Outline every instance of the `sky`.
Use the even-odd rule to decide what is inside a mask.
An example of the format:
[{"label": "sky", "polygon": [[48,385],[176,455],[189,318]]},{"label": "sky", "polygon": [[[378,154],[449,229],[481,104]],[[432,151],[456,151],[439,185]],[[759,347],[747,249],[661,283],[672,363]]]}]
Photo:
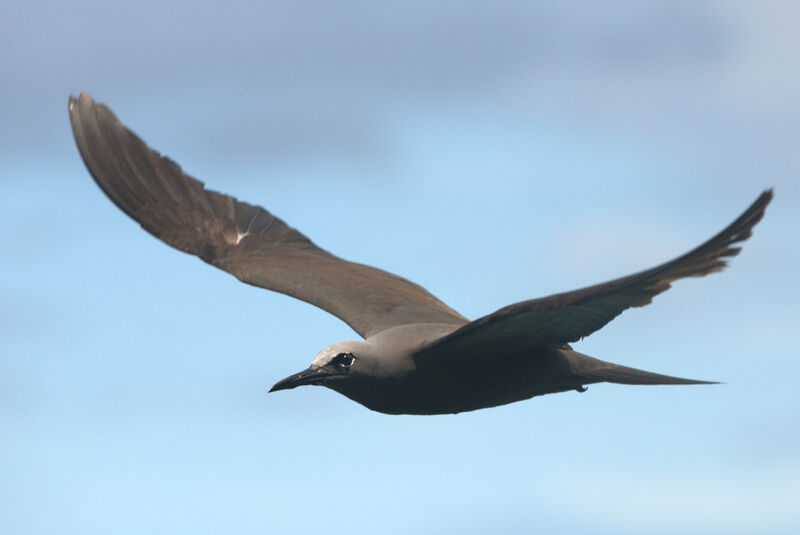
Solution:
[{"label": "sky", "polygon": [[[796,389],[800,357],[791,337],[800,323],[800,178],[800,37],[794,29],[800,10],[794,2],[476,2],[127,2],[9,2],[0,3],[0,185],[0,427],[0,532],[17,534],[170,533],[439,533],[790,534],[800,530],[800,396]],[[291,298],[249,286],[155,240],[119,211],[92,182],[75,148],[68,123],[67,96],[84,90],[110,106],[127,126],[212,188],[263,206],[338,256],[387,269],[419,283],[465,315],[473,319],[514,302],[589,285],[642,270],[686,252],[726,226],[766,188],[775,187],[775,200],[740,254],[722,274],[678,282],[646,308],[631,310],[574,347],[585,354],[646,370],[725,383],[696,387],[593,385],[584,393],[555,394],[488,410],[445,416],[389,416],[375,413],[327,389],[309,387],[267,395],[272,383],[307,366],[319,349],[358,336],[334,316]]]}]

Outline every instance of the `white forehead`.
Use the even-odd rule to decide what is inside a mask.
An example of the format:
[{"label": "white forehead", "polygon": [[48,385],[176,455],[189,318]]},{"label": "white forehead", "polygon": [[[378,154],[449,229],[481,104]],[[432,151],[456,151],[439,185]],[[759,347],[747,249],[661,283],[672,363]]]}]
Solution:
[{"label": "white forehead", "polygon": [[328,364],[336,356],[341,353],[352,353],[358,356],[360,352],[359,350],[363,347],[364,342],[346,341],[334,344],[320,351],[313,360],[311,364],[312,367],[321,367]]}]

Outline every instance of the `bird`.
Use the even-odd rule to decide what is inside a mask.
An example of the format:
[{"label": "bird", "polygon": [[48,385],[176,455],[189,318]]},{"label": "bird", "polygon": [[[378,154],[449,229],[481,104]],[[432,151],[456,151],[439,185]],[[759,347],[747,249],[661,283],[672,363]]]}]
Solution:
[{"label": "bird", "polygon": [[73,135],[80,155],[94,181],[115,205],[159,240],[233,275],[243,282],[291,296],[338,316],[362,338],[334,343],[315,355],[308,368],[276,382],[269,392],[309,385],[325,386],[372,410],[388,414],[449,414],[494,407],[552,393],[586,390],[587,385],[603,382],[634,385],[692,385],[717,383],[673,377],[603,361],[574,350],[570,345],[599,330],[628,308],[645,306],[680,278],[702,276],[723,269],[728,259],[741,251],[737,244],[749,238],[774,195],[768,188],[730,225],[701,245],[676,259],[634,274],[589,287],[515,303],[471,321],[419,285],[391,273],[334,256],[264,208],[206,188],[203,183],[184,172],[178,164],[152,149],[108,108],[85,93],[69,97],[68,106]]}]

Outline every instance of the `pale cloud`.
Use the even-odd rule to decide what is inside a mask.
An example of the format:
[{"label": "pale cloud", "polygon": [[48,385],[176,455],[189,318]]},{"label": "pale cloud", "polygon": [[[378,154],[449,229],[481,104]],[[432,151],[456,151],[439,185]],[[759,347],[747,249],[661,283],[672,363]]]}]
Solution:
[{"label": "pale cloud", "polygon": [[669,225],[665,222],[659,222],[643,214],[634,226],[631,222],[631,218],[611,215],[604,217],[600,216],[591,221],[585,220],[558,229],[550,242],[552,247],[547,257],[557,258],[577,275],[605,279],[600,273],[607,273],[607,279],[626,275],[655,266],[683,254],[706,239],[706,236],[696,236],[697,244],[686,246],[686,236],[681,236],[681,230]]},{"label": "pale cloud", "polygon": [[[602,131],[619,130],[720,154],[732,160],[731,168],[740,169],[744,161],[786,158],[790,166],[799,164],[780,140],[795,137],[800,119],[800,79],[793,22],[797,8],[788,3],[645,2],[583,3],[478,2],[344,3],[278,1],[266,3],[243,2],[222,12],[215,3],[132,4],[83,4],[79,10],[64,4],[5,3],[0,18],[0,47],[9,52],[0,56],[5,81],[0,96],[14,104],[0,129],[0,150],[11,152],[33,145],[54,146],[53,108],[62,109],[66,92],[91,89],[99,99],[130,93],[139,101],[173,96],[158,106],[210,103],[206,91],[227,93],[226,109],[247,111],[226,118],[204,113],[216,131],[247,133],[213,139],[220,151],[294,160],[317,155],[355,159],[388,150],[382,130],[393,115],[412,105],[447,106],[466,97],[469,105],[499,105],[519,115],[544,109],[579,119]],[[209,140],[197,139],[199,149],[207,152]],[[763,171],[767,163],[748,171]]]}]

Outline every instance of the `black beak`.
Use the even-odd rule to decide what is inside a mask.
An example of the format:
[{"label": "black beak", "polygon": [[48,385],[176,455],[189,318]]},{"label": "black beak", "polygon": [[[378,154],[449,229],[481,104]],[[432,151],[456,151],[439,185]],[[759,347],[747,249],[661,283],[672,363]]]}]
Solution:
[{"label": "black beak", "polygon": [[291,389],[299,386],[308,385],[318,385],[324,382],[327,377],[333,375],[333,373],[323,368],[316,368],[311,367],[298,373],[292,375],[276,383],[268,392],[272,392],[280,390]]}]

